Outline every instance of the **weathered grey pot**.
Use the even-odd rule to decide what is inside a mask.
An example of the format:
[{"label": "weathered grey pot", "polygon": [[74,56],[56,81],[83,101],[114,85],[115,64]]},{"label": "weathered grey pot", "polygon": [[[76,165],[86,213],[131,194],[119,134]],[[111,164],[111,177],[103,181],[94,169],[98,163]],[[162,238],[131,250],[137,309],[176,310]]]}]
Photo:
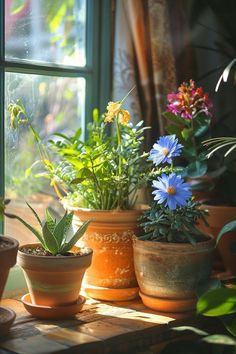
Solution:
[{"label": "weathered grey pot", "polygon": [[141,291],[140,294],[144,302],[147,306],[161,311],[170,312],[188,311],[195,307],[196,297],[196,290],[199,283],[205,281],[211,275],[213,252],[215,245],[215,240],[211,237],[206,241],[200,242],[195,245],[187,244],[179,244],[159,242],[143,241],[135,238],[133,243],[134,251],[134,263],[137,280]]}]

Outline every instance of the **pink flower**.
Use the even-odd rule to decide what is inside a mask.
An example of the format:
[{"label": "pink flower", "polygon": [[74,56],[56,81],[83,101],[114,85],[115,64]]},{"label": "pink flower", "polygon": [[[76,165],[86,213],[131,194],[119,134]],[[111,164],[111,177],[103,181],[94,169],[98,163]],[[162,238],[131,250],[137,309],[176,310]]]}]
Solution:
[{"label": "pink flower", "polygon": [[202,87],[196,87],[194,80],[190,80],[189,83],[183,82],[178,89],[178,91],[168,94],[167,99],[168,100],[167,111],[172,113],[177,116],[178,115],[185,119],[189,119],[190,120],[194,118],[199,114],[202,113],[208,116],[212,116],[210,109],[212,108],[212,104],[208,97],[208,93],[204,93]]}]

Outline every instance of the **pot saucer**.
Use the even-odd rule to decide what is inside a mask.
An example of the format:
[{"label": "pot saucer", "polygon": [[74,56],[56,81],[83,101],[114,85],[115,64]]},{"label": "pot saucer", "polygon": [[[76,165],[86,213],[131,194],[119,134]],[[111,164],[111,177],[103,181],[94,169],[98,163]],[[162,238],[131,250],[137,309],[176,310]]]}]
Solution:
[{"label": "pot saucer", "polygon": [[6,308],[0,307],[0,337],[6,335],[8,332],[11,326],[14,321],[16,316],[15,312],[10,309]]},{"label": "pot saucer", "polygon": [[152,309],[160,312],[171,313],[185,313],[194,311],[196,306],[197,299],[195,298],[172,299],[155,297],[148,295],[145,294],[140,291],[139,294],[141,298],[144,305]]},{"label": "pot saucer", "polygon": [[135,299],[139,297],[139,289],[138,287],[128,288],[111,288],[94,286],[87,284],[85,284],[85,291],[88,296],[95,299],[106,301],[126,301]]},{"label": "pot saucer", "polygon": [[62,306],[55,306],[55,307],[40,305],[32,304],[30,294],[28,293],[21,298],[21,300],[23,303],[25,308],[29,313],[35,317],[42,319],[63,319],[70,318],[77,314],[79,312],[80,312],[86,300],[85,297],[84,297],[80,295],[76,303],[68,305]]}]

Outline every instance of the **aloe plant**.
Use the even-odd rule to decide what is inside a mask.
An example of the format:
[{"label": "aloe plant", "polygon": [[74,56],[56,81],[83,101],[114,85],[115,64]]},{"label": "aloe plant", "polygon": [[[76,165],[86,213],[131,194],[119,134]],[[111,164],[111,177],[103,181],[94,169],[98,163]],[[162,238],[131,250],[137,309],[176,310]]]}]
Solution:
[{"label": "aloe plant", "polygon": [[41,221],[36,211],[27,203],[26,203],[33,213],[39,224],[41,229],[41,232],[34,227],[29,224],[24,220],[20,217],[16,215],[4,212],[4,215],[10,218],[13,218],[18,220],[30,230],[37,238],[40,242],[43,248],[54,256],[60,254],[62,255],[67,253],[84,234],[90,222],[90,220],[84,222],[77,231],[73,235],[69,235],[69,230],[72,224],[73,213],[69,213],[66,211],[63,217],[59,220],[52,216],[48,209],[46,209],[45,214],[45,222]]}]

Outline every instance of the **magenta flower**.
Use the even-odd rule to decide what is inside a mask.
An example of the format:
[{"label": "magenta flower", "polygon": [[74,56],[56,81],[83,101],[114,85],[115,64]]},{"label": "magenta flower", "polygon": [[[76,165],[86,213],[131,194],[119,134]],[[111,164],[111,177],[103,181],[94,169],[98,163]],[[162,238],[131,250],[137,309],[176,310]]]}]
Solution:
[{"label": "magenta flower", "polygon": [[167,99],[168,100],[167,111],[172,113],[177,116],[177,115],[185,119],[192,119],[201,113],[211,117],[211,112],[212,104],[208,97],[208,94],[203,92],[203,89],[200,87],[197,88],[194,81],[190,79],[189,83],[184,82],[178,89],[176,93],[175,92],[168,94]]}]

